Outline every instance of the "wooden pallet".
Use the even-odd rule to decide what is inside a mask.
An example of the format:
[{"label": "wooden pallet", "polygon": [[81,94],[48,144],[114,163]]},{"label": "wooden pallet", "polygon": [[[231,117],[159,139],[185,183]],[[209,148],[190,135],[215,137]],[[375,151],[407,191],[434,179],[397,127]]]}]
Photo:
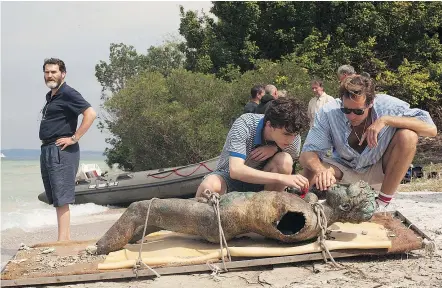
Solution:
[{"label": "wooden pallet", "polygon": [[[9,280],[1,280],[1,287],[31,286],[53,284],[62,284],[82,282],[110,280],[117,279],[126,279],[148,277],[156,276],[149,269],[139,270],[137,274],[131,269],[122,269],[109,272],[100,272],[89,274],[64,275],[49,277],[40,277],[24,278]],[[319,260],[323,260],[322,253],[312,253],[308,254],[289,256],[261,258],[256,259],[237,260],[230,262],[226,262],[227,269],[238,269],[250,267],[263,266]],[[384,249],[358,250],[350,250],[332,251],[331,254],[335,259],[347,257],[351,257],[367,255],[380,255],[400,253],[406,252],[393,249],[390,252]],[[155,268],[160,275],[183,274],[199,272],[212,271],[208,265],[195,265]],[[423,244],[423,239],[432,240],[398,211],[388,212],[394,218],[399,219],[402,223],[404,227],[408,228],[409,232],[414,234],[415,238],[420,239]],[[424,248],[422,246],[418,249]]]}]

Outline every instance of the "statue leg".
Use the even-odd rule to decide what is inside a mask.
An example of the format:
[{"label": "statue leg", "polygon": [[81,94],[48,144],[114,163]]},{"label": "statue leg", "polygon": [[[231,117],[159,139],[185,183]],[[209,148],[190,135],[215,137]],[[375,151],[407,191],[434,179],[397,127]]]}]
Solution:
[{"label": "statue leg", "polygon": [[144,221],[144,217],[141,217],[141,215],[146,215],[147,208],[151,200],[142,201],[133,203],[129,206],[123,214],[105,234],[97,243],[97,254],[107,254],[110,252],[118,250],[125,246],[133,237],[139,229],[139,227],[143,227]]},{"label": "statue leg", "polygon": [[146,235],[161,230],[166,230],[194,235],[199,235],[210,241],[214,242],[219,241],[218,223],[212,208],[209,204],[199,202],[194,199],[156,199],[132,203],[118,220],[105,234],[97,243],[97,253],[104,254],[121,249],[130,242],[133,243],[141,239],[146,219],[146,215],[150,204],[150,211],[146,229]]},{"label": "statue leg", "polygon": [[[143,238],[144,227],[144,225],[141,225],[136,228],[136,229],[133,236],[129,241],[130,244],[134,244],[136,243]],[[144,236],[149,235],[149,234],[163,230],[163,229],[153,226],[148,226],[146,229],[145,235]]]}]

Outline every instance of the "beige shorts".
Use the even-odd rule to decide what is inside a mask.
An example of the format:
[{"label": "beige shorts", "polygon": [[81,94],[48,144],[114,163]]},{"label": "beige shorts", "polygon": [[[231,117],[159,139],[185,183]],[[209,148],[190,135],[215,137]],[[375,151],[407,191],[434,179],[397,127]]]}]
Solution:
[{"label": "beige shorts", "polygon": [[385,174],[384,174],[382,166],[382,160],[378,161],[377,163],[373,165],[364,173],[358,173],[350,168],[343,165],[337,162],[333,159],[328,157],[324,157],[323,162],[330,164],[336,167],[342,171],[343,175],[342,179],[338,182],[349,184],[362,180],[368,183],[371,187],[377,191],[380,191]]}]

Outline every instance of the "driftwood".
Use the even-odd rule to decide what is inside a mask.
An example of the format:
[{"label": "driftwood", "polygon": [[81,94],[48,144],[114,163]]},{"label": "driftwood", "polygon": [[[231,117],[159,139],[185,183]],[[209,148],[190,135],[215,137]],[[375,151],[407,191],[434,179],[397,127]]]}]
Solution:
[{"label": "driftwood", "polygon": [[[264,192],[233,192],[220,196],[219,205],[221,222],[225,237],[227,241],[238,235],[251,232],[284,242],[297,242],[316,238],[320,232],[319,219],[312,206],[318,199],[315,194],[319,191],[310,191],[304,200],[297,196],[286,192],[262,191]],[[166,230],[200,236],[211,242],[219,242],[218,220],[212,206],[201,198],[193,199],[161,199],[149,200],[132,203],[119,219],[96,244],[98,253],[103,254],[122,249],[127,243],[134,243],[142,238],[147,211],[150,204],[150,211],[146,229],[146,235],[161,230]],[[323,209],[329,225],[335,222],[345,222],[358,223],[369,220],[375,211],[375,191],[367,184],[361,181],[350,185],[334,185],[326,193],[326,201],[322,203]]]}]

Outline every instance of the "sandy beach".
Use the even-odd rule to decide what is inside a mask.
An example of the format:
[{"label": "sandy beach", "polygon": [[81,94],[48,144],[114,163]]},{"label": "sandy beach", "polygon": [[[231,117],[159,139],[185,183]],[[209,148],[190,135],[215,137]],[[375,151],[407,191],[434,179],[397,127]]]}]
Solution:
[{"label": "sandy beach", "polygon": [[[408,254],[399,255],[360,257],[336,260],[345,267],[337,269],[320,261],[259,267],[222,273],[218,278],[214,278],[209,272],[200,274],[182,275],[166,275],[156,279],[148,278],[100,282],[90,282],[75,284],[51,286],[45,287],[91,287],[95,288],[108,287],[170,287],[198,287],[202,286],[209,287],[334,287],[338,288],[347,287],[442,287],[442,222],[440,215],[442,208],[442,193],[422,192],[399,193],[391,206],[390,210],[398,210],[425,233],[434,240],[437,248],[433,257],[426,256],[424,250],[414,251]],[[28,245],[52,241],[56,238],[56,229],[52,228],[31,232],[24,232],[19,229],[6,230],[2,235],[2,267],[17,250],[21,243]],[[73,240],[99,239],[121,214],[125,209],[117,209],[103,215],[102,221],[72,226],[71,231]]]}]

